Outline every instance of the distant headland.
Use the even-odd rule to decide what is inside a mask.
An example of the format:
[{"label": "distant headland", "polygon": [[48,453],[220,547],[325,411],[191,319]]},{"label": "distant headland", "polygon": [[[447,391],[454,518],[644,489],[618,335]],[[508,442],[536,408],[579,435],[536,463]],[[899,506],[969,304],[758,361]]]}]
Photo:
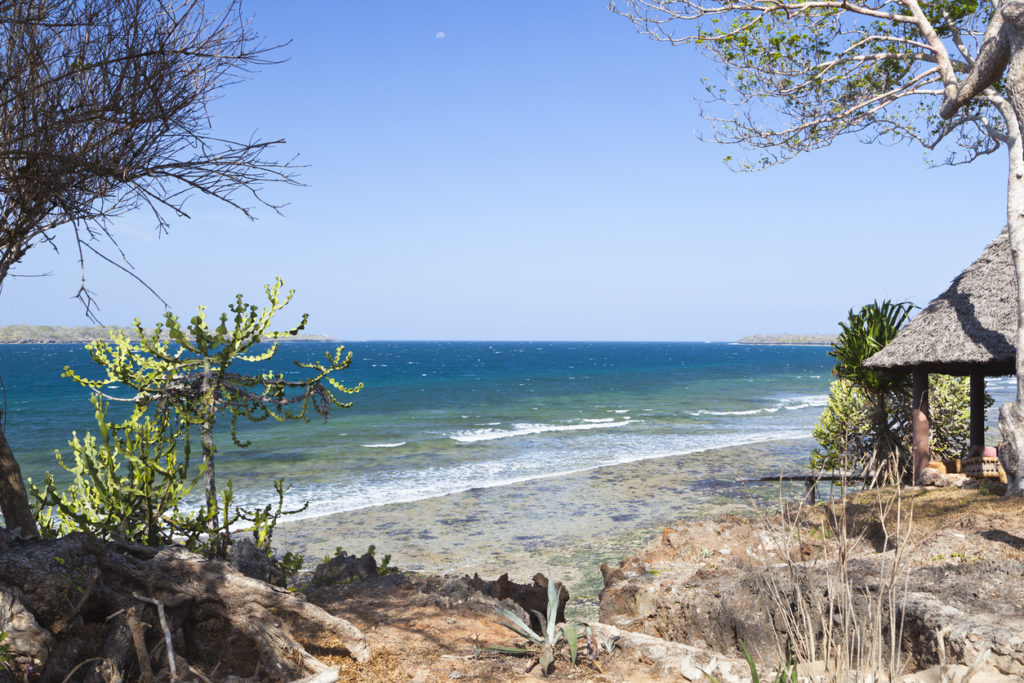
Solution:
[{"label": "distant headland", "polygon": [[744,344],[804,345],[830,345],[834,343],[836,339],[836,335],[819,334],[795,334],[783,333],[781,334],[768,334],[752,335],[741,337],[737,343]]},{"label": "distant headland", "polygon": [[[108,340],[111,334],[121,330],[129,339],[136,340],[137,336],[134,327],[75,326],[21,325],[0,326],[0,344],[77,343],[85,344],[97,340]],[[326,335],[306,334],[299,334],[282,338],[278,341],[322,341],[333,342],[338,341]]]}]

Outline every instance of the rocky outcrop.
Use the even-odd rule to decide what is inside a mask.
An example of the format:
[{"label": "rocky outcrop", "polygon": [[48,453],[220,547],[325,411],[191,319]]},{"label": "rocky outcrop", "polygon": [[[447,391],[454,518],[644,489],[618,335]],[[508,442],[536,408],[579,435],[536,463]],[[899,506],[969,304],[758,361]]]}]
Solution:
[{"label": "rocky outcrop", "polygon": [[[548,605],[548,578],[539,573],[534,576],[532,585],[515,583],[509,579],[507,572],[494,581],[483,580],[476,574],[470,579],[467,575],[464,579],[471,588],[498,600],[510,600],[520,606],[530,617],[531,626],[540,633],[541,625],[534,612],[547,615]],[[565,622],[565,608],[570,596],[566,587],[555,582],[559,592],[559,602],[556,614],[556,623]]]},{"label": "rocky outcrop", "polygon": [[634,659],[647,663],[653,676],[693,682],[706,681],[712,677],[720,683],[749,683],[752,679],[749,668],[745,661],[717,654],[703,649],[669,641],[648,635],[626,631],[606,624],[597,624],[592,627],[595,637],[605,642],[615,642],[615,646]]},{"label": "rocky outcrop", "polygon": [[320,587],[335,584],[341,584],[369,578],[378,574],[378,567],[375,557],[369,551],[362,556],[354,556],[340,550],[335,556],[323,562],[317,566],[310,581],[311,587]]},{"label": "rocky outcrop", "polygon": [[724,518],[716,521],[684,522],[665,531],[636,556],[627,558],[616,568],[602,565],[605,584],[600,600],[600,621],[627,631],[634,631],[700,648],[741,656],[740,641],[761,661],[777,662],[778,636],[769,613],[758,561],[748,551],[761,545],[756,527],[744,518]]},{"label": "rocky outcrop", "polygon": [[[707,522],[682,522],[666,530],[643,550],[614,567],[602,566],[605,582],[600,605],[600,620],[615,627],[741,658],[741,642],[760,664],[778,665],[786,637],[785,610],[800,602],[813,615],[828,598],[825,587],[837,578],[840,557],[845,564],[856,611],[863,616],[872,599],[882,618],[882,636],[888,639],[890,622],[900,643],[907,671],[919,670],[940,664],[970,666],[983,657],[991,673],[1024,679],[1024,536],[1017,535],[1024,527],[1024,511],[1018,503],[996,501],[978,490],[920,489],[905,495],[915,506],[915,527],[907,531],[908,505],[903,506],[903,530],[894,528],[895,506],[883,518],[876,503],[852,503],[844,513],[821,506],[766,520],[730,518]],[[891,587],[892,600],[877,600]],[[784,599],[771,597],[773,583]]]},{"label": "rocky outcrop", "polygon": [[244,575],[279,587],[286,587],[286,576],[284,571],[273,562],[266,553],[259,549],[251,539],[244,538],[233,543],[229,552],[228,562],[231,566]]}]

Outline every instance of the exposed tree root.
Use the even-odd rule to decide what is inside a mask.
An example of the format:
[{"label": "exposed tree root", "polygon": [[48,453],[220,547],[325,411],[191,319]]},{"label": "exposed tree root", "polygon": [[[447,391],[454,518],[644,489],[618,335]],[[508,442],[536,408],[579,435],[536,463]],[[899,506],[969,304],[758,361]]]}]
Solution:
[{"label": "exposed tree root", "polygon": [[95,657],[97,661],[80,668],[70,680],[158,680],[176,668],[178,674],[216,671],[216,679],[230,674],[282,682],[321,673],[328,669],[291,636],[287,624],[294,621],[336,635],[356,660],[365,662],[371,652],[357,628],[307,602],[304,597],[247,577],[222,562],[206,560],[181,548],[157,548],[101,541],[80,533],[55,540],[19,539],[0,529],[0,631],[6,631],[19,681],[26,671],[31,680],[58,681],[84,660]]}]

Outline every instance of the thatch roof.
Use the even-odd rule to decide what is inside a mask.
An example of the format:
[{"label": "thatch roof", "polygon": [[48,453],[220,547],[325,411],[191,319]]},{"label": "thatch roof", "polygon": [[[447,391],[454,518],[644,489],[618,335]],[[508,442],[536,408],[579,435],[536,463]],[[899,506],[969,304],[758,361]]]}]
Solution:
[{"label": "thatch roof", "polygon": [[1006,230],[1004,230],[972,265],[955,279],[947,290],[932,302],[898,333],[893,341],[865,362],[868,367],[885,370],[907,370],[917,367],[942,374],[967,375],[980,370],[987,376],[1012,375],[1015,371],[1015,343],[1018,318],[1017,307],[1017,284]]}]

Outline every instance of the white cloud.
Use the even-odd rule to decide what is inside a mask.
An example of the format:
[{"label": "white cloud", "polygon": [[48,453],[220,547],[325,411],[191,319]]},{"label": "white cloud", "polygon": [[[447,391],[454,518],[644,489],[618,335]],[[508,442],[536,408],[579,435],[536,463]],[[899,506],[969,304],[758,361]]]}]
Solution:
[{"label": "white cloud", "polygon": [[446,36],[444,32],[437,32],[435,36],[435,38],[440,40],[445,38]]}]

